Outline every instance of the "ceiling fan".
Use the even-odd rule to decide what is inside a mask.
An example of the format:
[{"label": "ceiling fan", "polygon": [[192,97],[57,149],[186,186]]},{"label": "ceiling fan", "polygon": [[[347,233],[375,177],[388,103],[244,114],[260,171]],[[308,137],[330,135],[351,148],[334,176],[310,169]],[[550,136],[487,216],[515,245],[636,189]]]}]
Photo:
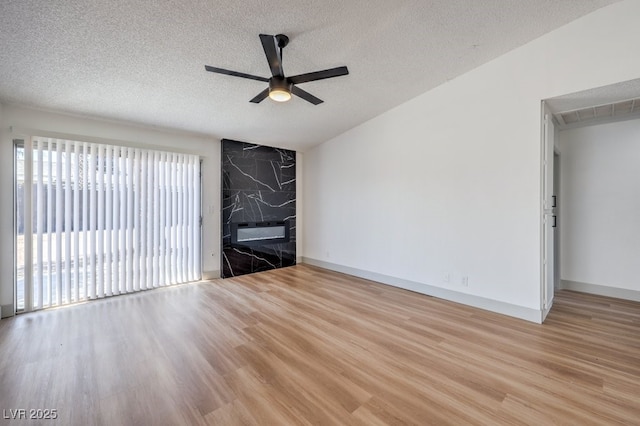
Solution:
[{"label": "ceiling fan", "polygon": [[289,38],[284,34],[272,35],[260,34],[259,36],[273,77],[267,78],[205,65],[205,70],[207,71],[255,80],[269,83],[270,86],[249,101],[253,103],[259,103],[267,97],[278,102],[284,102],[290,100],[293,94],[315,105],[322,103],[322,100],[303,90],[296,86],[298,84],[346,75],[349,73],[346,66],[338,67],[289,77],[285,77],[282,65],[282,50],[289,42]]}]

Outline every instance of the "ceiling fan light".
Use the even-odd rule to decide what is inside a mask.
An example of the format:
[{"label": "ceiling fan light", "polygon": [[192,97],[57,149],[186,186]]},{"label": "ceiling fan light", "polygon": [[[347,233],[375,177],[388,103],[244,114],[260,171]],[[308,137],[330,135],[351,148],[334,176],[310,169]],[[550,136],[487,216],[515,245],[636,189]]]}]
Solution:
[{"label": "ceiling fan light", "polygon": [[283,78],[281,77],[272,77],[269,82],[269,97],[273,100],[277,102],[285,102],[291,100],[291,92],[292,84]]},{"label": "ceiling fan light", "polygon": [[283,89],[274,89],[269,92],[269,96],[273,101],[280,102],[285,102],[291,100],[291,93]]}]

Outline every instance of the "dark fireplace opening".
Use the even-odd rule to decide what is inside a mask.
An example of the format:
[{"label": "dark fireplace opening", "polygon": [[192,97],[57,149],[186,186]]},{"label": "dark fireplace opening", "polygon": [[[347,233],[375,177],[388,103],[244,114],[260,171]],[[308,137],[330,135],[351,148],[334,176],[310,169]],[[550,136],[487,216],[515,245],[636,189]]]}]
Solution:
[{"label": "dark fireplace opening", "polygon": [[252,246],[265,245],[277,243],[285,243],[290,241],[290,228],[289,219],[282,221],[248,222],[231,223],[231,245],[237,245]]}]

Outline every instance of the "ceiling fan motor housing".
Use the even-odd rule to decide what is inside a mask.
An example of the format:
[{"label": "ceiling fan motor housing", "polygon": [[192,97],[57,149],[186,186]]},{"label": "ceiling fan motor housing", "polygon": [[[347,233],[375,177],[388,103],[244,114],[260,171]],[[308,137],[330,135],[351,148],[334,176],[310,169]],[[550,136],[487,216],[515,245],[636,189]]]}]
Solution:
[{"label": "ceiling fan motor housing", "polygon": [[291,93],[293,84],[289,82],[284,78],[276,76],[270,78],[269,83],[269,97],[273,100],[279,102],[284,102],[288,101],[291,97]]},{"label": "ceiling fan motor housing", "polygon": [[291,92],[292,84],[293,83],[288,82],[286,78],[276,77],[271,77],[269,81],[269,90],[270,92],[276,90]]}]

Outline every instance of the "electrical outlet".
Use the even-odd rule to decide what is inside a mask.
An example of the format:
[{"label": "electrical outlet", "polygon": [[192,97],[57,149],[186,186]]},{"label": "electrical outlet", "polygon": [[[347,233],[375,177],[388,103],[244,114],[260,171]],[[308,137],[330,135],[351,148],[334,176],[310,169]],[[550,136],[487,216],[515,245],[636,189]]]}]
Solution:
[{"label": "electrical outlet", "polygon": [[461,279],[461,285],[465,287],[469,286],[468,285],[468,276],[463,276]]},{"label": "electrical outlet", "polygon": [[446,273],[443,278],[444,283],[450,283],[451,281],[451,275],[450,273]]}]

